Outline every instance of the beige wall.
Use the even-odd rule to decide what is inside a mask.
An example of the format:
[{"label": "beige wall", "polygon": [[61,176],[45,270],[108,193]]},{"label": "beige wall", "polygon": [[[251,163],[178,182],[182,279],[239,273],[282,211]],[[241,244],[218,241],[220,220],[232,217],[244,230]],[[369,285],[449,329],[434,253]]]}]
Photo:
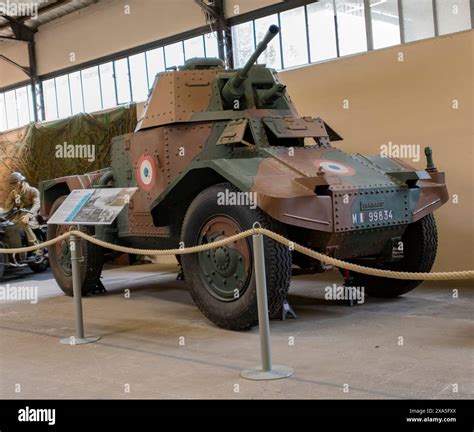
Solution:
[{"label": "beige wall", "polygon": [[[193,0],[102,0],[96,4],[41,26],[36,36],[38,72],[42,75],[154,41],[206,25],[203,13]],[[279,2],[278,0],[227,0],[227,12],[229,17],[235,16],[236,12],[243,13]],[[21,71],[0,60],[0,88],[28,79]],[[0,53],[12,58],[22,64],[28,65],[27,51],[22,43],[2,42],[0,46]],[[70,60],[73,53],[74,61]]]},{"label": "beige wall", "polygon": [[[23,66],[29,66],[27,44],[20,42],[8,42],[4,43],[0,42],[0,54],[1,54],[10,59]],[[18,68],[0,59],[0,88],[28,80],[28,76]]]},{"label": "beige wall", "polygon": [[[450,194],[459,196],[459,203],[455,204],[451,201],[436,212],[439,229],[439,249],[436,270],[452,270],[473,268],[474,225],[473,196],[474,148],[473,75],[473,55],[474,30],[417,42],[325,63],[283,72],[280,77],[287,84],[292,97],[302,115],[321,116],[346,139],[334,144],[346,151],[373,154],[379,153],[381,145],[390,141],[396,144],[420,144],[421,150],[426,146],[432,146],[436,165],[447,173],[447,181]],[[425,158],[415,165],[421,168],[425,167]],[[453,100],[458,100],[459,108],[453,110]],[[343,109],[344,100],[349,101],[349,109]],[[398,61],[400,53],[405,57],[403,62]]]},{"label": "beige wall", "polygon": [[37,37],[38,50],[37,55],[40,74],[48,73],[75,64],[70,61],[71,52],[75,54],[75,63],[80,63],[163,38],[205,25],[204,17],[199,8],[192,0],[128,0],[124,1],[110,0],[104,0],[99,3],[41,27]]},{"label": "beige wall", "polygon": [[277,3],[284,1],[285,0],[225,0],[226,6],[226,15],[230,18],[240,14],[246,13],[251,11]]}]

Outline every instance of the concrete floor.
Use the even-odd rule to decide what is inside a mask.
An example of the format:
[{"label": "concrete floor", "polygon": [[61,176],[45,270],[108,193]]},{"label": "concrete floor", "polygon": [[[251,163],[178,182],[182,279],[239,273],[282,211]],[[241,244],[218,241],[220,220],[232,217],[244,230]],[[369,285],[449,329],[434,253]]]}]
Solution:
[{"label": "concrete floor", "polygon": [[[294,277],[289,300],[299,316],[297,320],[271,322],[274,363],[293,367],[297,373],[290,379],[268,382],[254,382],[239,378],[239,372],[260,363],[258,329],[247,332],[231,332],[217,328],[207,321],[194,305],[184,283],[176,280],[175,265],[169,263],[110,269],[104,272],[104,283],[110,293],[84,298],[86,335],[99,335],[103,338],[95,344],[76,346],[62,346],[58,339],[74,334],[73,306],[71,298],[63,296],[49,272],[42,275],[33,275],[26,270],[23,276],[3,283],[39,286],[40,300],[36,305],[25,302],[0,303],[0,398],[335,398],[474,398],[473,344],[473,292],[468,282],[461,285],[427,284],[396,300],[368,299],[364,305],[349,307],[324,300],[324,287],[340,281],[337,273]],[[459,299],[452,298],[452,288],[459,289]],[[130,299],[123,296],[126,288],[132,289]],[[405,340],[399,345],[399,336]]]}]

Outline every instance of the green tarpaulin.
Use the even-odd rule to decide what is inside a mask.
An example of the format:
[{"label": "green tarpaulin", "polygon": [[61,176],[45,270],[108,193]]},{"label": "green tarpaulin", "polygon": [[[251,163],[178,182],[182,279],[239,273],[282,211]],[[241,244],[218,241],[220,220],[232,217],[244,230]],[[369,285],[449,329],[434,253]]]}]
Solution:
[{"label": "green tarpaulin", "polygon": [[134,131],[137,121],[136,104],[131,104],[126,106],[91,114],[82,113],[68,118],[52,122],[31,124],[22,130],[8,132],[0,135],[0,207],[9,189],[6,178],[10,172],[18,170],[24,174],[31,185],[36,186],[40,181],[68,175],[81,174],[103,168],[109,165],[111,138]]}]

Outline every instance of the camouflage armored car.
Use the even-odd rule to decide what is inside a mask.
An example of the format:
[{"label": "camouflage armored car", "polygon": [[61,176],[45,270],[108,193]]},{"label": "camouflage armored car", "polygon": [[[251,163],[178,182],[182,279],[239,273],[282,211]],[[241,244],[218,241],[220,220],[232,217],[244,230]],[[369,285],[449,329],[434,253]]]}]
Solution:
[{"label": "camouflage armored car", "polygon": [[[43,216],[52,215],[71,190],[83,188],[136,187],[140,188],[112,227],[81,227],[101,239],[117,244],[142,248],[172,248],[210,243],[250,228],[256,222],[301,244],[331,256],[378,268],[428,272],[434,262],[437,245],[436,227],[432,212],[449,199],[444,177],[433,165],[430,150],[426,150],[428,162],[427,170],[419,171],[398,159],[348,154],[331,144],[342,139],[322,118],[300,117],[275,71],[255,63],[279,29],[273,25],[243,69],[227,71],[218,59],[191,59],[176,71],[163,72],[158,75],[135,132],[114,138],[112,146],[111,167],[101,171],[43,182],[40,187],[43,200]],[[251,240],[244,239],[224,247],[180,258],[185,280],[198,307],[216,325],[229,329],[246,329],[257,323],[257,311]],[[323,272],[328,267],[267,238],[265,244],[267,284],[270,315],[279,316],[289,288],[292,271]],[[395,297],[415,288],[420,282],[378,278],[352,273],[353,282],[371,296]],[[97,286],[101,275],[104,251],[83,241],[82,292],[86,294]],[[71,267],[67,244],[60,244],[50,249],[49,257],[56,280],[65,293],[72,294]],[[67,230],[65,226],[49,225],[49,239]]]}]

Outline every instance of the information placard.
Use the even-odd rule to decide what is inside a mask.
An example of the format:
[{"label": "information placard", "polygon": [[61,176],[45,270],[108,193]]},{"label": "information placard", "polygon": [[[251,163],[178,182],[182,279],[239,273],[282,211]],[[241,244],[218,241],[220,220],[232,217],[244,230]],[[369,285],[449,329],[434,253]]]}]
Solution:
[{"label": "information placard", "polygon": [[113,188],[73,190],[66,199],[47,222],[48,224],[71,225],[108,225],[112,223],[125,206],[129,204],[131,198],[138,188],[134,187],[132,188]]}]

